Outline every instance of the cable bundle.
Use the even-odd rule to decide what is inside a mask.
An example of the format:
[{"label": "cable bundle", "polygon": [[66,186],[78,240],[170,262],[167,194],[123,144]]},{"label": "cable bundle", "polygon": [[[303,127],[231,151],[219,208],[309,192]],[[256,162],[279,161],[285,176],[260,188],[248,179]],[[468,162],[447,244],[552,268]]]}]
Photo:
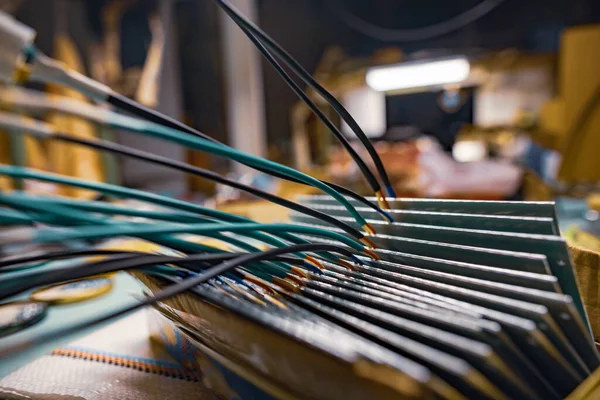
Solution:
[{"label": "cable bundle", "polygon": [[[9,79],[5,71],[16,71],[17,79],[61,83],[135,116],[130,116],[59,97],[49,97],[19,89],[2,90],[0,105],[22,111],[54,110],[82,117],[104,125],[168,141],[240,162],[276,177],[313,186],[326,194],[301,198],[297,203],[225,178],[213,172],[111,142],[69,137],[47,123],[0,111],[0,127],[49,140],[58,140],[165,166],[228,185],[290,209],[293,223],[261,224],[246,218],[195,204],[121,186],[91,182],[14,166],[0,165],[0,175],[21,179],[30,179],[87,189],[112,197],[137,200],[153,205],[147,210],[115,203],[76,200],[16,192],[0,194],[2,224],[11,228],[0,232],[0,247],[11,256],[0,259],[0,308],[15,296],[37,288],[125,271],[135,274],[153,291],[146,299],[49,331],[34,343],[24,340],[9,348],[0,348],[0,359],[55,338],[61,338],[147,306],[155,306],[191,340],[211,354],[233,361],[265,391],[278,398],[423,399],[559,399],[569,395],[600,363],[564,240],[559,237],[553,206],[549,203],[522,203],[396,199],[377,154],[349,113],[284,50],[224,0],[216,0],[299,96],[304,99],[350,152],[374,190],[375,198],[367,198],[282,165],[237,151],[195,130],[112,92],[109,88],[70,71],[36,51],[26,28],[10,44],[11,55],[0,59],[0,78]],[[350,126],[368,150],[389,195],[386,200],[378,180],[335,127],[304,94],[285,67],[323,96]],[[131,236],[155,244],[162,254],[106,248],[106,240]],[[33,254],[14,255],[31,244],[59,247]],[[0,30],[9,37],[17,23],[2,14]],[[197,236],[213,238],[228,245],[228,251],[197,241]]]}]

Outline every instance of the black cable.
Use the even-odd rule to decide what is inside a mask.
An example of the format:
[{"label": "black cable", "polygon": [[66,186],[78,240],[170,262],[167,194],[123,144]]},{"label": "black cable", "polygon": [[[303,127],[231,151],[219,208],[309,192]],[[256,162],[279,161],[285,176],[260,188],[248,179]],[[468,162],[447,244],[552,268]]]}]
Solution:
[{"label": "black cable", "polygon": [[263,55],[281,77],[297,96],[307,104],[307,105],[335,136],[356,163],[374,192],[377,192],[381,190],[379,183],[370,169],[342,133],[335,125],[308,96],[294,81],[287,73],[269,51],[251,31],[247,29],[243,23],[235,17],[232,17],[233,20],[255,46]]},{"label": "black cable", "polygon": [[[193,254],[184,257],[159,255],[143,253],[141,254],[121,252],[106,260],[69,266],[61,269],[42,273],[34,279],[14,284],[0,291],[0,300],[10,297],[34,288],[88,277],[123,270],[152,265],[171,264],[177,265],[197,273],[202,267],[197,263],[227,261],[248,253]],[[300,259],[291,259],[291,263],[295,265],[301,265],[305,262]],[[279,256],[273,256],[277,262]],[[348,254],[352,253],[346,250]]]},{"label": "black cable", "polygon": [[[114,250],[106,249],[92,249],[63,250],[51,252],[41,252],[37,254],[30,254],[23,256],[15,256],[5,257],[0,259],[0,269],[36,262],[49,261],[55,261],[64,259],[91,256],[131,255],[132,256],[152,256],[157,257],[161,255],[135,251]],[[245,253],[228,253],[214,253],[206,254],[202,262],[217,262],[227,260],[238,256]],[[274,260],[301,266],[305,261],[299,258],[279,256]],[[181,263],[175,262],[171,262],[171,264],[178,265],[185,265],[186,258],[179,258],[185,261]]]},{"label": "black cable", "polygon": [[490,12],[500,5],[505,0],[485,0],[468,10],[446,21],[424,27],[413,29],[395,29],[385,28],[372,24],[357,16],[347,9],[341,0],[327,0],[326,3],[333,12],[350,28],[364,35],[381,41],[396,42],[400,42],[421,41],[444,35],[462,28],[472,23]]},{"label": "black cable", "polygon": [[104,151],[125,156],[159,165],[165,166],[177,170],[188,173],[244,191],[279,205],[327,222],[343,230],[354,237],[360,239],[364,237],[362,233],[345,223],[326,214],[308,207],[241,183],[226,178],[211,171],[196,167],[183,162],[139,150],[115,143],[98,139],[90,140],[76,137],[64,134],[56,133],[49,137],[65,142],[77,144]]},{"label": "black cable", "polygon": [[[107,97],[107,102],[120,109],[131,114],[149,121],[199,137],[212,142],[222,144],[222,143],[211,137],[174,119],[142,105],[126,97],[113,92]],[[391,217],[377,206],[366,199],[362,196],[346,188],[320,179],[322,183],[326,184],[343,195],[349,197],[374,210],[389,220]],[[283,174],[260,167],[250,166],[252,168],[265,174],[273,176],[277,178],[308,186],[309,184]]]},{"label": "black cable", "polygon": [[[118,317],[123,316],[144,307],[164,300],[196,287],[219,275],[245,264],[269,259],[274,256],[305,251],[332,251],[344,254],[347,250],[338,246],[322,244],[302,244],[281,248],[273,249],[260,253],[253,253],[238,257],[220,264],[201,274],[184,280],[179,283],[171,285],[138,303],[96,318],[69,326],[63,326],[42,336],[37,336],[33,339],[14,344],[9,348],[0,349],[0,360],[10,355],[26,349],[32,346],[36,346],[64,337],[68,334],[87,329]],[[122,269],[117,266],[117,270]]]},{"label": "black cable", "polygon": [[390,197],[396,197],[395,193],[392,186],[384,166],[377,152],[368,138],[362,129],[351,115],[335,97],[315,80],[288,52],[257,26],[243,16],[226,0],[215,0],[222,9],[239,25],[241,24],[254,35],[259,38],[261,42],[269,48],[297,75],[307,84],[323,97],[349,126],[365,147],[373,161]]},{"label": "black cable", "polygon": [[[98,249],[79,249],[75,250],[63,250],[52,252],[41,252],[36,254],[32,254],[4,257],[0,259],[0,269],[19,265],[50,260],[58,260],[68,258],[72,258],[90,256],[113,255],[125,253],[137,254],[134,252],[126,252],[118,250]],[[145,253],[136,253],[140,255]]]}]

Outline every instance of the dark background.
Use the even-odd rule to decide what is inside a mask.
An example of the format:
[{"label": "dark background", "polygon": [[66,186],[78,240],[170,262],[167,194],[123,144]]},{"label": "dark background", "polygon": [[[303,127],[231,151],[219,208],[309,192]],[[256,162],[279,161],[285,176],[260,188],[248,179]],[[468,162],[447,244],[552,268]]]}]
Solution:
[{"label": "dark background", "polygon": [[[408,43],[385,43],[365,36],[355,31],[342,22],[322,0],[258,0],[259,23],[264,30],[292,53],[307,70],[314,71],[327,46],[340,46],[351,56],[367,56],[378,49],[397,45],[406,54],[429,50],[451,53],[459,53],[474,49],[497,49],[514,48],[534,52],[553,52],[558,49],[560,33],[566,26],[600,22],[600,0],[507,0],[492,12],[465,28],[431,40]],[[220,17],[216,6],[212,0],[188,0],[175,3],[176,26],[185,116],[186,120],[198,129],[225,141],[227,129],[224,116],[223,83],[219,28]],[[422,27],[446,20],[472,7],[482,0],[344,0],[349,10],[365,20],[382,27],[407,29]],[[289,110],[297,99],[270,66],[264,63],[264,74],[268,135],[269,143],[289,154]],[[128,12],[123,21],[124,41],[122,47],[125,65],[141,65],[149,40],[146,19],[147,11],[155,6],[155,0],[140,0],[138,5]],[[106,0],[69,0],[76,11],[70,11],[69,31],[83,49],[88,39],[99,34],[98,15]],[[52,44],[50,33],[55,29],[54,0],[26,0],[23,4],[17,16],[24,21],[35,26],[40,33],[37,42],[42,50],[50,52]],[[78,12],[83,12],[88,18],[83,20]]]},{"label": "dark background", "polygon": [[[405,53],[433,50],[459,53],[473,48],[490,49],[516,48],[533,52],[553,52],[558,50],[560,33],[565,27],[573,25],[600,22],[600,1],[594,0],[507,0],[492,12],[465,28],[441,37],[421,42],[407,43],[385,43],[365,36],[348,27],[324,4],[325,0],[259,0],[259,22],[261,27],[296,57],[303,66],[313,72],[328,46],[340,46],[351,56],[367,56],[377,49],[398,45]],[[215,22],[217,10],[212,2],[203,0],[179,4],[180,11],[187,16],[202,15],[202,22],[189,32],[189,38],[211,48],[211,52],[195,52],[195,63],[183,63],[184,77],[195,76],[200,82],[187,88],[191,91],[186,97],[188,106],[195,104],[193,115],[208,117],[195,120],[199,128],[222,131],[224,124],[222,115],[217,122],[214,112],[221,110],[213,100],[221,99],[219,77],[219,48],[204,35]],[[425,26],[446,20],[477,4],[482,0],[344,0],[349,9],[366,20],[383,27],[408,29]],[[290,107],[298,100],[271,67],[263,62],[269,143],[276,144],[279,148],[288,150],[290,132],[289,113]],[[194,32],[205,32],[199,37],[193,38]],[[196,91],[194,87],[203,87],[202,91]]]}]

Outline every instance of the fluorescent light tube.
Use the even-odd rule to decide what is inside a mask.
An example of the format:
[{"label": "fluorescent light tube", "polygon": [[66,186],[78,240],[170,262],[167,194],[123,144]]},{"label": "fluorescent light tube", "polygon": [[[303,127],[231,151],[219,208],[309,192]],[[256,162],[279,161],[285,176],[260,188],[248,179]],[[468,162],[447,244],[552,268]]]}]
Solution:
[{"label": "fluorescent light tube", "polygon": [[464,57],[447,59],[424,62],[411,62],[371,68],[367,73],[366,78],[368,86],[377,91],[389,91],[442,85],[462,82],[468,78],[470,71],[470,62]]}]

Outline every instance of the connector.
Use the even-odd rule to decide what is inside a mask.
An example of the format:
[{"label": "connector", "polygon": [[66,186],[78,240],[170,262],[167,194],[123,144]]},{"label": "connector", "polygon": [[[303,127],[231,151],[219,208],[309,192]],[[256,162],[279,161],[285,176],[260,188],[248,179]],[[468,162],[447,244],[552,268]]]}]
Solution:
[{"label": "connector", "polygon": [[352,271],[356,271],[356,267],[352,264],[345,260],[339,259],[337,260],[337,264],[338,264]]},{"label": "connector", "polygon": [[370,235],[375,235],[376,233],[376,232],[372,225],[368,223],[365,223],[362,227],[362,229]]},{"label": "connector", "polygon": [[0,11],[0,81],[8,82],[12,82],[16,73],[18,72],[24,58],[25,50],[31,46],[36,35],[36,31],[30,27],[18,21],[8,14],[4,12]]},{"label": "connector", "polygon": [[361,242],[367,246],[368,248],[375,249],[377,248],[376,244],[368,237],[364,237],[360,239],[360,243]]},{"label": "connector", "polygon": [[366,248],[364,249],[363,250],[364,255],[365,254],[374,260],[377,261],[381,260],[381,258],[375,253],[371,250],[367,248]]},{"label": "connector", "polygon": [[52,125],[33,119],[10,113],[0,111],[0,127],[11,131],[28,133],[40,138],[45,138],[55,133]]}]

